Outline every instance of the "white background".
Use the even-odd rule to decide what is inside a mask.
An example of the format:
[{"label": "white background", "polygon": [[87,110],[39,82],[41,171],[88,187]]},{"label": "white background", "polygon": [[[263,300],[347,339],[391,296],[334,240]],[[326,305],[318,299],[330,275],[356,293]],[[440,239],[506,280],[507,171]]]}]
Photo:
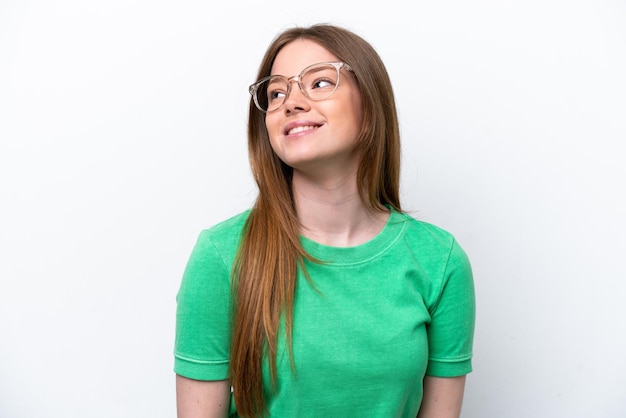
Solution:
[{"label": "white background", "polygon": [[255,195],[246,155],[247,86],[253,82],[261,56],[274,35],[283,28],[323,21],[346,26],[371,41],[387,65],[398,101],[404,148],[402,204],[416,217],[439,225],[454,233],[469,254],[474,267],[478,302],[474,371],[468,378],[463,417],[625,417],[626,409],[625,151],[626,129],[626,2],[617,0],[442,1],[394,2],[238,2],[118,0],[98,1],[1,0],[0,9],[0,410],[1,418],[46,417],[173,417],[175,413],[172,356],[176,291],[184,265],[199,231],[248,207]]}]

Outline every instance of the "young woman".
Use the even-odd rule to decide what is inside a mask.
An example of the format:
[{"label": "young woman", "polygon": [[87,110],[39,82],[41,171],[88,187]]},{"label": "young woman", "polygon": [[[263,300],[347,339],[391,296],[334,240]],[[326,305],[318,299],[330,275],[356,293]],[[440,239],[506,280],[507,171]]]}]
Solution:
[{"label": "young woman", "polygon": [[474,317],[474,291],[470,265],[464,252],[449,233],[402,213],[399,199],[400,143],[394,96],[386,69],[372,46],[353,32],[331,25],[317,25],[307,28],[292,28],[277,36],[268,49],[259,70],[259,80],[250,87],[251,99],[248,129],[250,162],[259,193],[253,208],[202,232],[190,257],[177,298],[178,303],[175,354],[178,418],[239,416],[246,417],[459,417],[466,375],[471,369]]}]

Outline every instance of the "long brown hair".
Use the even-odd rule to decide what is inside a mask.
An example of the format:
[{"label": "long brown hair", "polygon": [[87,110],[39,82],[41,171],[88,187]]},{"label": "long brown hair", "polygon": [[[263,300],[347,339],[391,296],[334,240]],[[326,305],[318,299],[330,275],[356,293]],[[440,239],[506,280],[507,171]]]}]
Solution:
[{"label": "long brown hair", "polygon": [[[230,358],[230,377],[238,413],[242,417],[264,416],[267,412],[262,372],[263,357],[268,356],[271,381],[276,385],[276,356],[280,319],[284,320],[286,341],[289,351],[292,369],[295,370],[292,352],[292,313],[298,267],[303,270],[305,260],[314,261],[301,246],[299,225],[291,186],[292,168],[283,163],[272,150],[265,124],[265,114],[259,111],[251,99],[249,109],[248,134],[248,149],[252,173],[258,186],[258,195],[247,220],[233,271],[233,306],[232,339]],[[400,136],[395,101],[390,80],[382,60],[372,46],[361,37],[346,29],[326,24],[319,24],[309,27],[297,27],[286,30],[277,36],[266,51],[258,72],[258,79],[269,75],[276,56],[284,46],[297,39],[306,39],[314,41],[351,66],[362,96],[363,123],[357,141],[362,156],[358,170],[357,181],[362,200],[370,211],[379,211],[388,205],[399,211]]]}]

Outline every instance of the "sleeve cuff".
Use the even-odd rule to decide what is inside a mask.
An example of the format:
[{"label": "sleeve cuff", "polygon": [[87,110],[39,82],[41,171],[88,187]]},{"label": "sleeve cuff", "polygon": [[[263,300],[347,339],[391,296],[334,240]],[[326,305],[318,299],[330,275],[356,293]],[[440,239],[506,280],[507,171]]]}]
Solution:
[{"label": "sleeve cuff", "polygon": [[229,367],[229,360],[217,361],[201,361],[176,355],[174,363],[174,372],[181,376],[196,380],[224,380],[228,379],[229,375],[228,371]]},{"label": "sleeve cuff", "polygon": [[472,366],[471,357],[466,359],[444,360],[434,359],[430,359],[426,371],[426,375],[437,377],[455,377],[465,375],[472,371]]}]

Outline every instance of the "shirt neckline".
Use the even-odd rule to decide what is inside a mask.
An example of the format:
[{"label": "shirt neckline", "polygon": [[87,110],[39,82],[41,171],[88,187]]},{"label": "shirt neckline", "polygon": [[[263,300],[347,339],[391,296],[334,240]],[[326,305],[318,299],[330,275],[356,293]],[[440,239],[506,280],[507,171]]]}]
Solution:
[{"label": "shirt neckline", "polygon": [[403,214],[389,207],[390,215],[383,229],[374,237],[370,240],[362,244],[356,246],[342,247],[324,245],[303,236],[300,237],[301,242],[304,249],[308,254],[326,264],[335,266],[357,264],[366,262],[377,257],[389,249],[399,238],[406,224]]}]

